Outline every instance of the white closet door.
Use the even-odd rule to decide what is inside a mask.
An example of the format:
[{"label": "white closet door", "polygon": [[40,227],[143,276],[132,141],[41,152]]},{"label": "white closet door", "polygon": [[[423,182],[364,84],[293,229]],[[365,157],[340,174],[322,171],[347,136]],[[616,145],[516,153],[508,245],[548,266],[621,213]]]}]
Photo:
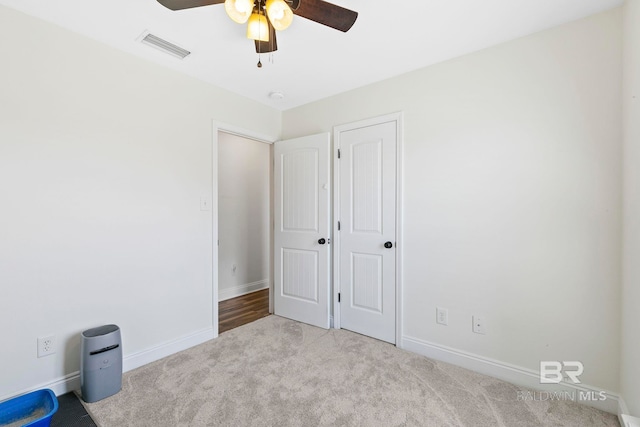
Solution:
[{"label": "white closet door", "polygon": [[339,132],[338,142],[341,155],[337,165],[339,169],[340,237],[339,273],[340,287],[340,321],[343,328],[395,344],[396,340],[396,170],[397,121],[393,121]]},{"label": "white closet door", "polygon": [[330,180],[330,135],[326,133],[289,140],[276,142],[274,148],[274,308],[274,314],[324,328],[329,328],[330,310]]}]

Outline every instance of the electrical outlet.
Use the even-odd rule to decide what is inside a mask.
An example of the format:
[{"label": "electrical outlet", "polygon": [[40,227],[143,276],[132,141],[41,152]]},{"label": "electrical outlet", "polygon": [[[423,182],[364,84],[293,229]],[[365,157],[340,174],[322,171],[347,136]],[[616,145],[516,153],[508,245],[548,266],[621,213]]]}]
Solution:
[{"label": "electrical outlet", "polygon": [[50,355],[56,353],[56,340],[54,334],[49,336],[43,337],[38,338],[37,343],[38,343],[37,350],[37,354],[39,358]]},{"label": "electrical outlet", "polygon": [[436,322],[439,324],[444,325],[448,325],[448,310],[444,308],[436,307]]},{"label": "electrical outlet", "polygon": [[486,324],[484,316],[474,316],[476,315],[472,316],[472,320],[473,324],[472,329],[474,333],[482,334],[486,334]]}]

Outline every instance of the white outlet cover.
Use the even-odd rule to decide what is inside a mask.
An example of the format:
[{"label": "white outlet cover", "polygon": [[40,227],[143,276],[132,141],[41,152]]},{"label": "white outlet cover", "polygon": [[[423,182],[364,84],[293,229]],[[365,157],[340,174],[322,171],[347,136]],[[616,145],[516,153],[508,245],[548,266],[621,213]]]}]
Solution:
[{"label": "white outlet cover", "polygon": [[443,325],[448,325],[448,310],[444,308],[438,307],[436,307],[436,323]]},{"label": "white outlet cover", "polygon": [[472,324],[472,329],[474,333],[482,334],[486,334],[486,324],[485,317],[483,316],[473,316],[472,318],[473,326]]},{"label": "white outlet cover", "polygon": [[38,346],[37,347],[37,354],[39,358],[51,355],[56,353],[56,339],[54,335],[39,337],[37,341]]}]

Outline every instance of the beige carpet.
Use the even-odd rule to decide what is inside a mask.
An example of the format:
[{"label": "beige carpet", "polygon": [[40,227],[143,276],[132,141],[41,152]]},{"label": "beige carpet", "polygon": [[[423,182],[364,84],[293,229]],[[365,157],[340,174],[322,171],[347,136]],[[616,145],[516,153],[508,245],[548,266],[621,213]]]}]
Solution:
[{"label": "beige carpet", "polygon": [[274,316],[265,318],[222,334],[219,338],[124,374],[122,391],[111,397],[85,406],[100,427],[152,426],[156,427],[199,426],[395,426],[577,426],[619,426],[616,416],[571,402],[518,401],[518,387],[502,381],[404,351],[385,343],[343,330],[324,330]]}]

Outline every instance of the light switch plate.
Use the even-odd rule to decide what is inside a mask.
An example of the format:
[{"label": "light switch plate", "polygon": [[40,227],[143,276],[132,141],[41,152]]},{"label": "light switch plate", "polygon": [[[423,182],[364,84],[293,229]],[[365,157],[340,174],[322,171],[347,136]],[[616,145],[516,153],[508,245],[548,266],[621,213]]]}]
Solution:
[{"label": "light switch plate", "polygon": [[207,211],[211,210],[211,201],[209,197],[205,196],[201,196],[200,201],[200,210],[203,211]]}]

